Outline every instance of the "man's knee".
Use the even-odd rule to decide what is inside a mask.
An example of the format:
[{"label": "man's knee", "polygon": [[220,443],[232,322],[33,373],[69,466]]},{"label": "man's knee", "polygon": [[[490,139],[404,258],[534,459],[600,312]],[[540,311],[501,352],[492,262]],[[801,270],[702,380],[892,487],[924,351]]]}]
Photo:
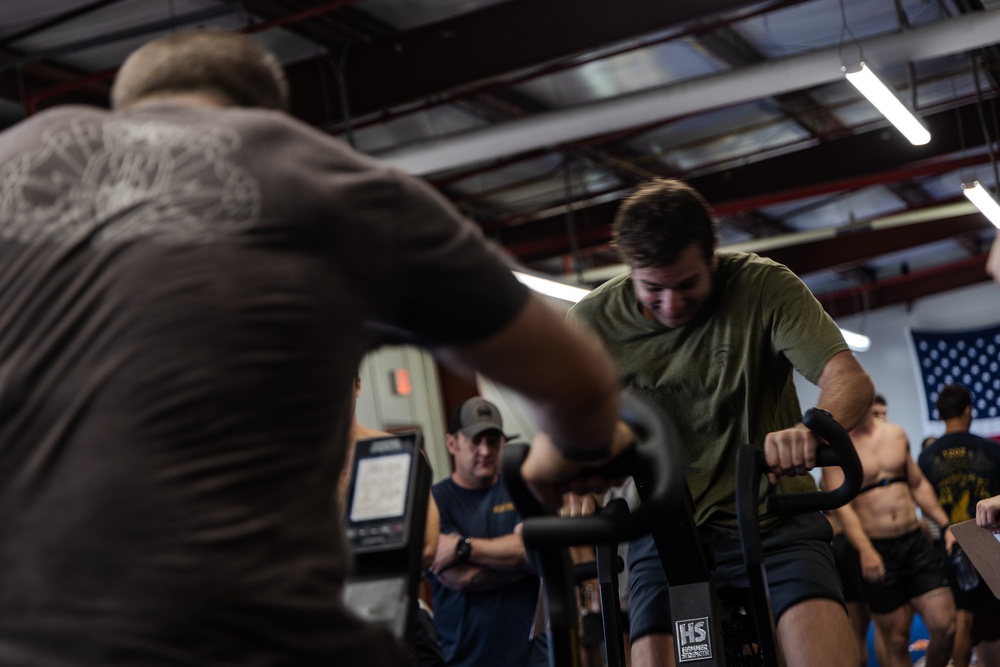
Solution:
[{"label": "man's knee", "polygon": [[953,637],[955,633],[957,625],[955,605],[951,590],[946,587],[934,590],[926,594],[919,599],[919,604],[914,600],[914,604],[920,613],[931,636]]},{"label": "man's knee", "polygon": [[632,667],[674,667],[673,635],[656,633],[646,635],[632,642],[630,651]]},{"label": "man's knee", "polygon": [[905,649],[909,644],[912,618],[902,606],[892,612],[874,615],[874,620],[878,630],[889,649],[893,651],[898,651],[902,645]]},{"label": "man's knee", "polygon": [[849,655],[856,647],[851,632],[846,610],[840,602],[825,598],[811,598],[792,605],[779,619],[777,628],[780,649],[785,659],[785,663],[791,667],[805,666],[850,665],[857,664],[856,656]]}]

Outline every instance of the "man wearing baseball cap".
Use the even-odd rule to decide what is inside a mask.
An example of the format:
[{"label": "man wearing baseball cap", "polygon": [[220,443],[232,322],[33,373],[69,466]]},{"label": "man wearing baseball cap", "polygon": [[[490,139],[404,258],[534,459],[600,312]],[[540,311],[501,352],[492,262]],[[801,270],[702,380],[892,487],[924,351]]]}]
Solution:
[{"label": "man wearing baseball cap", "polygon": [[434,616],[446,664],[450,666],[495,665],[546,665],[547,661],[545,638],[528,640],[539,591],[539,580],[527,562],[520,534],[521,519],[499,474],[500,451],[509,438],[504,434],[502,418],[497,406],[476,396],[464,402],[455,412],[449,425],[447,448],[454,458],[454,473],[433,487],[432,492],[441,516],[441,532],[436,557],[429,569],[434,606]]}]

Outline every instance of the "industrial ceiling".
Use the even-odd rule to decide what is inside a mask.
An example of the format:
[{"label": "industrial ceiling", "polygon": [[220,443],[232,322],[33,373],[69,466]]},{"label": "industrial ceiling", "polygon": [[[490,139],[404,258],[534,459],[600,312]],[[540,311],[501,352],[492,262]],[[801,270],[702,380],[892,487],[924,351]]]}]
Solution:
[{"label": "industrial ceiling", "polygon": [[[609,242],[611,221],[620,199],[654,176],[683,177],[703,193],[720,216],[723,245],[771,256],[799,273],[835,318],[985,281],[985,252],[996,230],[961,195],[961,184],[976,180],[995,189],[1000,79],[1000,0],[474,0],[243,0],[5,0],[0,7],[0,128],[54,104],[105,104],[114,70],[136,46],[168,31],[205,26],[245,31],[279,54],[290,78],[295,116],[429,181],[528,270],[593,285],[621,269]],[[925,146],[912,146],[844,79],[840,68],[864,61],[923,119],[933,138]]]}]

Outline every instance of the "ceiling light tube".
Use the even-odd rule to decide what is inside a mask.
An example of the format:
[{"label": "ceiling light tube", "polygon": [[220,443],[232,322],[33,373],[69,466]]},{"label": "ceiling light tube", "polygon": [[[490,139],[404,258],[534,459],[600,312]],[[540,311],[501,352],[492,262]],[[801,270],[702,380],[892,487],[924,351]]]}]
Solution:
[{"label": "ceiling light tube", "polygon": [[1000,228],[1000,206],[987,189],[975,180],[972,185],[968,187],[964,182],[962,185],[963,194],[984,214],[990,222],[998,228]]},{"label": "ceiling light tube", "polygon": [[580,301],[590,290],[560,282],[516,271],[512,271],[516,279],[531,289],[542,294],[563,300],[575,303]]},{"label": "ceiling light tube", "polygon": [[930,133],[920,120],[908,109],[903,105],[895,95],[862,61],[856,71],[848,71],[847,67],[842,68],[846,77],[914,146],[926,145],[930,140]]},{"label": "ceiling light tube", "polygon": [[841,328],[840,330],[846,342],[851,350],[862,352],[870,349],[871,342],[869,337]]}]

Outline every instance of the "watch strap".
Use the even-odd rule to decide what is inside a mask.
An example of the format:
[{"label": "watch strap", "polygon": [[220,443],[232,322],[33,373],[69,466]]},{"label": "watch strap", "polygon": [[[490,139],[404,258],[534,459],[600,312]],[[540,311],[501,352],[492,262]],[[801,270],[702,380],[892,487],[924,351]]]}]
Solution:
[{"label": "watch strap", "polygon": [[459,561],[467,561],[471,554],[471,549],[472,547],[470,538],[465,536],[460,536],[458,541],[456,544],[456,555]]},{"label": "watch strap", "polygon": [[590,462],[602,460],[611,456],[611,446],[609,445],[597,449],[579,450],[560,450],[562,457],[570,461],[577,462]]}]

